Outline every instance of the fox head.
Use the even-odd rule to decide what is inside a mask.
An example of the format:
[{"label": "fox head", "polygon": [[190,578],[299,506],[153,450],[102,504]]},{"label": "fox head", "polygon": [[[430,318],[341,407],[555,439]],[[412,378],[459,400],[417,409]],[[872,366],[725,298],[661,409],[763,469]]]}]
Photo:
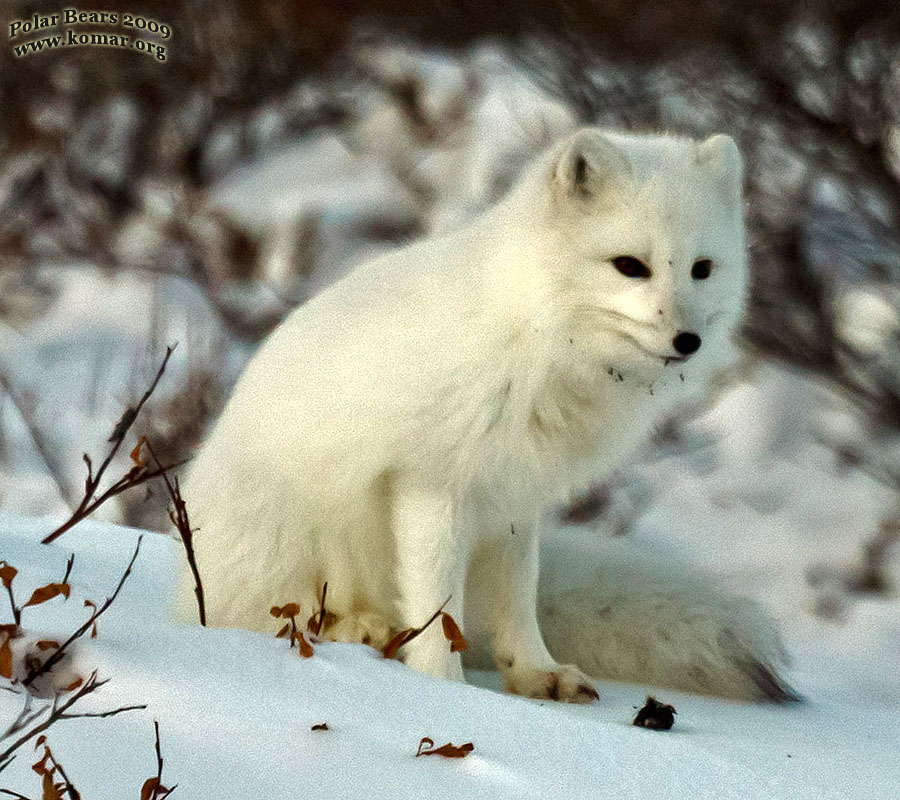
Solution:
[{"label": "fox head", "polygon": [[545,295],[559,324],[558,329],[583,366],[589,361],[591,372],[604,369],[612,380],[651,386],[683,381],[718,367],[728,359],[731,338],[741,315],[747,290],[741,193],[742,165],[736,145],[728,135],[716,135],[703,141],[675,137],[612,133],[586,127],[573,135],[554,151],[542,170],[545,235],[540,258],[544,280],[553,288]]}]

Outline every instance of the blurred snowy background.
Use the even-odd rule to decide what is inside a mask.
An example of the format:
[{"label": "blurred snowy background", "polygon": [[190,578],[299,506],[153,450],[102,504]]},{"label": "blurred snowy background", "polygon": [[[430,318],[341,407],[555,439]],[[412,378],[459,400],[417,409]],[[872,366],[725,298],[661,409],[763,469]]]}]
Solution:
[{"label": "blurred snowy background", "polygon": [[[740,380],[714,410],[666,421],[641,463],[576,502],[567,517],[620,537],[657,522],[661,539],[697,543],[712,569],[740,571],[742,560],[779,573],[782,605],[840,623],[866,602],[893,603],[900,575],[900,224],[900,17],[893,2],[633,2],[584,0],[477,2],[158,0],[150,15],[173,28],[166,61],[94,47],[45,52],[18,59],[0,54],[0,510],[27,515],[58,514],[77,504],[83,490],[82,452],[100,458],[115,420],[145,389],[171,342],[179,346],[135,433],[148,433],[163,461],[187,458],[219,411],[237,375],[262,338],[292,308],[372,254],[461,224],[503,194],[527,160],[556,137],[584,123],[706,136],[720,130],[735,135],[744,154],[753,289],[744,335],[746,360]],[[110,521],[167,530],[164,493],[153,487],[124,494],[100,513]],[[58,10],[55,3],[6,1],[4,19]],[[732,533],[733,550],[703,547],[725,527]],[[110,0],[105,10],[134,12],[133,4]]]}]

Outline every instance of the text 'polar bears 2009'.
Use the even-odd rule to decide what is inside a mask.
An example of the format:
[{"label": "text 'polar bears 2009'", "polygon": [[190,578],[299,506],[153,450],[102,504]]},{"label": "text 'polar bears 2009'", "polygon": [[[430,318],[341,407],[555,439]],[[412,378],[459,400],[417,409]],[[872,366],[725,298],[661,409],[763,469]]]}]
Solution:
[{"label": "text 'polar bears 2009'", "polygon": [[[92,46],[131,49],[153,55],[160,61],[167,61],[166,46],[128,34],[143,32],[166,41],[172,37],[172,28],[168,24],[135,14],[103,11],[81,11],[77,9],[68,8],[52,14],[33,14],[30,19],[14,20],[8,24],[8,39],[13,40],[41,33],[48,34],[13,44],[13,54],[19,57],[47,50],[76,46]],[[103,26],[107,28],[115,26],[124,30],[117,33],[68,27],[76,25]]]}]

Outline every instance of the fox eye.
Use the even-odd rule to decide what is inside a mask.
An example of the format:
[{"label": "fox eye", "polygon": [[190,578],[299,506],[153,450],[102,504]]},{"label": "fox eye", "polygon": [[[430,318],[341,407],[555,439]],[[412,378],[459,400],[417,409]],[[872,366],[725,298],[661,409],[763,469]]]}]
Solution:
[{"label": "fox eye", "polygon": [[636,258],[629,256],[621,256],[613,259],[612,264],[620,273],[627,277],[644,279],[651,277],[651,271],[643,262]]},{"label": "fox eye", "polygon": [[698,280],[704,280],[710,277],[712,269],[712,261],[709,259],[702,259],[694,262],[691,272],[692,278]]}]

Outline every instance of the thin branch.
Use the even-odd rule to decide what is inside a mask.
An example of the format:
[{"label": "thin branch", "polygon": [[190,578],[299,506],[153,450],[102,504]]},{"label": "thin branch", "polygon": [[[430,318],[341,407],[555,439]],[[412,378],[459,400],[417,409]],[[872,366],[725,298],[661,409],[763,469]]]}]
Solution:
[{"label": "thin branch", "polygon": [[317,628],[316,633],[320,635],[324,632],[324,628],[326,611],[325,604],[328,585],[326,580],[323,585]]},{"label": "thin branch", "polygon": [[[80,712],[72,714],[64,714],[59,718],[64,719],[104,718],[112,717],[121,713],[136,710],[143,710],[147,708],[147,704],[135,704],[137,705],[124,706],[102,712]],[[103,681],[105,684],[107,681]]]},{"label": "thin branch", "polygon": [[139,552],[143,536],[138,537],[134,553],[125,571],[121,577],[113,593],[101,606],[97,607],[86,622],[81,626],[46,659],[36,668],[29,672],[27,676],[21,682],[23,686],[27,687],[40,676],[50,671],[54,665],[61,660],[67,648],[75,641],[86,633],[103,613],[112,605],[130,574]]},{"label": "thin branch", "polygon": [[206,627],[206,615],[204,591],[193,546],[193,530],[190,523],[186,505],[180,491],[180,485],[176,476],[174,483],[168,478],[167,469],[162,466],[149,440],[144,438],[147,448],[157,466],[173,504],[173,509],[169,511],[169,517],[179,533],[195,583],[194,591],[197,600],[200,624]]},{"label": "thin branch", "polygon": [[296,623],[296,616],[291,614],[290,621],[291,628],[290,633],[290,647],[293,648],[299,637],[298,631]]},{"label": "thin branch", "polygon": [[157,470],[148,470],[144,467],[134,467],[101,495],[83,509],[73,514],[71,518],[52,533],[43,539],[42,543],[47,544],[52,542],[91,514],[107,501],[129,489],[134,488],[162,475],[164,470],[173,469],[185,464],[188,460],[183,460]]},{"label": "thin branch", "polygon": [[67,584],[73,568],[75,557],[74,551],[69,557],[63,579],[62,578],[61,584]]},{"label": "thin branch", "polygon": [[91,460],[85,453],[84,458],[88,471],[83,498],[69,519],[41,541],[45,544],[50,544],[94,511],[107,500],[125,490],[141,484],[161,474],[159,471],[151,473],[143,467],[136,466],[99,497],[95,498],[99,485],[106,470],[117,453],[128,432],[158,384],[165,370],[170,357],[177,345],[168,346],[166,354],[158,371],[150,386],[135,406],[129,406],[116,424],[108,441],[114,444],[94,475]]},{"label": "thin branch", "polygon": [[[157,720],[154,720],[155,738],[155,749],[157,757],[157,781],[156,788],[158,789],[162,784],[162,780],[163,760],[161,752],[159,729],[159,724]],[[154,795],[157,793],[154,790]]]},{"label": "thin branch", "polygon": [[49,706],[45,705],[33,712],[31,708],[32,696],[26,692],[24,695],[24,705],[22,710],[4,732],[0,737],[0,741],[5,740],[19,731],[26,728],[39,717],[48,710]]},{"label": "thin branch", "polygon": [[399,649],[413,640],[426,630],[441,614],[446,606],[452,598],[450,595],[444,602],[434,613],[425,624],[417,628],[411,628],[401,631],[393,636],[383,648],[382,653],[385,658],[395,658]]},{"label": "thin branch", "polygon": [[448,597],[444,602],[434,613],[425,624],[418,628],[414,629],[412,633],[403,640],[403,646],[407,644],[426,630],[438,618],[452,598]]},{"label": "thin branch", "polygon": [[31,800],[33,799],[26,796],[11,790],[4,789],[0,789],[0,794],[2,794],[14,798],[17,800]]},{"label": "thin branch", "polygon": [[163,800],[169,796],[177,788],[177,784],[168,788],[164,786],[162,782],[163,760],[161,752],[159,729],[159,725],[158,721],[154,720],[155,736],[155,748],[157,759],[157,773],[155,778],[148,779],[145,783],[145,791],[148,784],[152,785],[152,794],[150,794],[150,800]]},{"label": "thin branch", "polygon": [[59,706],[59,697],[50,705],[51,713],[47,719],[24,733],[0,754],[0,773],[11,763],[16,750],[60,720],[90,717],[107,717],[128,711],[145,709],[146,705],[125,706],[104,712],[69,714],[68,710],[84,697],[104,685],[107,681],[98,679],[95,669],[86,682],[79,687],[63,704]]}]

